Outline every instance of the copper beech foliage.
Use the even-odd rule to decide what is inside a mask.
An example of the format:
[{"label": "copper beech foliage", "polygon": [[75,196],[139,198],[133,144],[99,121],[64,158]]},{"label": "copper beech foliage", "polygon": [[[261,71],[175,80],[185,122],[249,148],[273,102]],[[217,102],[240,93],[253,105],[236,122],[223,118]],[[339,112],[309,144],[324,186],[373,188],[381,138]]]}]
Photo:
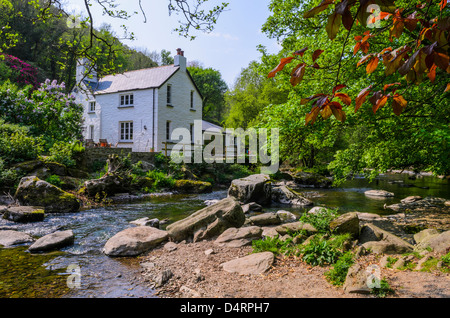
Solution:
[{"label": "copper beech foliage", "polygon": [[[449,58],[450,17],[442,17],[442,12],[450,2],[450,0],[441,0],[438,4],[432,0],[427,0],[423,3],[407,9],[400,8],[395,5],[393,0],[340,0],[323,0],[319,5],[305,12],[303,18],[312,18],[334,4],[334,11],[329,15],[325,29],[331,41],[335,38],[341,25],[350,32],[355,24],[360,24],[364,27],[382,20],[386,21],[384,28],[370,28],[361,35],[354,36],[355,44],[353,48],[353,56],[360,51],[364,54],[355,67],[359,67],[365,64],[367,74],[372,74],[382,63],[387,81],[389,76],[396,73],[405,78],[407,84],[420,84],[426,76],[433,84],[436,79],[436,72],[440,70],[450,74]],[[302,105],[312,102],[312,108],[305,118],[306,125],[314,123],[319,114],[326,120],[332,115],[337,119],[344,122],[346,117],[342,104],[351,105],[353,99],[347,94],[339,91],[347,86],[340,83],[332,88],[332,93],[316,94],[301,100]],[[363,88],[355,99],[355,112],[357,112],[366,100],[370,101],[374,114],[390,101],[394,114],[400,115],[406,107],[408,102],[397,90],[403,85],[398,82],[384,84],[383,90],[374,90],[373,85]],[[268,75],[269,79],[273,77],[287,65],[295,61],[300,62],[292,69],[290,81],[293,87],[298,85],[303,79],[308,68],[321,68],[316,61],[324,51],[319,49],[315,50],[312,54],[312,64],[308,64],[304,61],[303,57],[308,48],[306,47],[295,52],[289,57],[282,58],[279,64]],[[389,41],[395,43],[394,38],[398,39],[406,31],[414,40],[396,48],[387,47],[379,52],[369,53],[370,47],[370,39],[381,36],[381,31],[389,29]],[[428,17],[430,7],[438,5],[440,14],[435,17]],[[371,8],[376,4],[381,10],[375,14]],[[450,91],[450,83],[448,83],[443,93]],[[335,82],[339,81],[339,66]],[[347,45],[347,38],[343,45]],[[343,53],[339,60],[343,59]]]}]

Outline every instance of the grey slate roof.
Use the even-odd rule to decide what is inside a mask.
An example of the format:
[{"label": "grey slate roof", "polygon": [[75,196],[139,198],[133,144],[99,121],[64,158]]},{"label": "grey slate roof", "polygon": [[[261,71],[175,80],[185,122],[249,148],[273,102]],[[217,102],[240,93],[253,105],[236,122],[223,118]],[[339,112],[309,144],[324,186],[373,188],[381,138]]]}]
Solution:
[{"label": "grey slate roof", "polygon": [[89,85],[93,90],[95,95],[102,94],[114,93],[118,92],[152,88],[158,88],[166,82],[175,72],[179,70],[179,66],[168,65],[164,66],[151,68],[133,71],[125,72],[121,74],[109,75],[104,77],[99,80],[98,85],[94,88],[93,86]]}]

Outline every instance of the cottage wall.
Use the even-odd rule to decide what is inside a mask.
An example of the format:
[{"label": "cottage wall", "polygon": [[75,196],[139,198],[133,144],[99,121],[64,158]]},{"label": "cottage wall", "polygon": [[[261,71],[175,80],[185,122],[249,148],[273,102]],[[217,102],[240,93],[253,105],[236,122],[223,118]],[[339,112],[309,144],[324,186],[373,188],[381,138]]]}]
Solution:
[{"label": "cottage wall", "polygon": [[[186,128],[189,132],[190,126],[196,120],[202,121],[202,101],[200,96],[188,74],[181,68],[159,89],[158,98],[158,122],[157,149],[164,153],[164,146],[163,142],[171,141],[166,139],[166,127],[167,121],[170,121],[170,132],[171,134],[175,128]],[[168,105],[167,100],[167,86],[171,85],[171,105]],[[191,90],[193,93],[194,101],[192,109],[191,107]],[[195,140],[201,140],[201,136],[194,136]]]}]

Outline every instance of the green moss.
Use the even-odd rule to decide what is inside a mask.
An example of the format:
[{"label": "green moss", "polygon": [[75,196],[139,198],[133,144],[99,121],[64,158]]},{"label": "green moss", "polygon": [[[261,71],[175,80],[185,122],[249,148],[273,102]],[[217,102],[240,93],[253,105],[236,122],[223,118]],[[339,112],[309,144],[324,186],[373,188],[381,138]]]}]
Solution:
[{"label": "green moss", "polygon": [[176,180],[174,186],[175,190],[185,193],[202,193],[209,192],[212,190],[212,186],[210,182],[199,181],[189,180]]}]

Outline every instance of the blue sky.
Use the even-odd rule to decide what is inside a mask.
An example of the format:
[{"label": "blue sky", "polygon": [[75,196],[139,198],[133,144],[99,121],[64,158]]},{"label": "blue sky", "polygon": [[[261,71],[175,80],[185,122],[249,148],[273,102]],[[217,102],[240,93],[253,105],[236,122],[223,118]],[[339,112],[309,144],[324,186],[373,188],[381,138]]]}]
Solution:
[{"label": "blue sky", "polygon": [[[188,60],[196,60],[201,62],[204,67],[211,67],[220,71],[224,80],[231,86],[242,69],[246,67],[253,60],[260,59],[260,54],[256,49],[259,44],[264,45],[269,53],[276,53],[280,50],[276,40],[268,39],[260,30],[269,15],[268,5],[270,0],[231,0],[226,12],[222,13],[213,32],[208,34],[195,31],[196,39],[192,41],[180,36],[173,30],[179,25],[178,20],[182,17],[174,15],[169,16],[167,7],[169,0],[143,0],[142,4],[147,18],[146,24],[138,4],[138,0],[118,0],[119,8],[131,12],[138,11],[139,13],[128,20],[112,19],[102,15],[101,10],[97,5],[92,7],[95,25],[98,26],[105,22],[112,25],[118,36],[122,34],[120,25],[126,24],[129,31],[134,33],[136,38],[134,41],[122,41],[131,47],[146,48],[150,51],[168,50],[175,56],[177,48],[182,48]],[[84,12],[84,4],[82,0],[69,0],[68,7],[78,13]],[[210,0],[211,4],[220,4],[223,0]]]}]

